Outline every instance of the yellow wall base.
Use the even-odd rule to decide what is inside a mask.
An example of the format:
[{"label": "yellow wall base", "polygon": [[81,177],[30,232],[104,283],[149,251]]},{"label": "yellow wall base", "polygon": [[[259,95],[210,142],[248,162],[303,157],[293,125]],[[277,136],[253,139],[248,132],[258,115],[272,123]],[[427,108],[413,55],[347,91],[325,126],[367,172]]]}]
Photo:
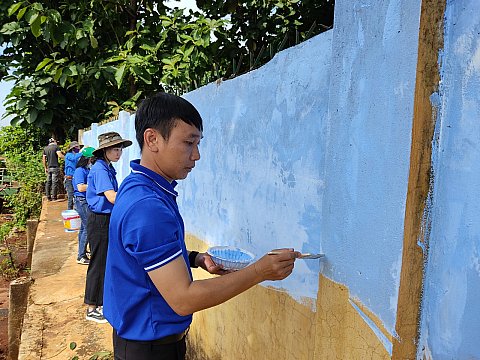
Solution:
[{"label": "yellow wall base", "polygon": [[[219,306],[196,313],[188,337],[188,359],[193,360],[244,360],[259,359],[265,360],[361,359],[389,359],[390,356],[381,341],[355,308],[352,302],[371,320],[391,342],[391,337],[382,327],[380,321],[362,305],[350,299],[348,289],[322,276],[320,276],[318,299],[304,299],[303,303],[299,303],[286,292],[260,286],[255,287]],[[187,248],[204,252],[209,246],[193,236],[187,236]],[[198,280],[211,276],[201,269],[194,269],[194,278]],[[312,310],[316,301],[317,311]]]}]

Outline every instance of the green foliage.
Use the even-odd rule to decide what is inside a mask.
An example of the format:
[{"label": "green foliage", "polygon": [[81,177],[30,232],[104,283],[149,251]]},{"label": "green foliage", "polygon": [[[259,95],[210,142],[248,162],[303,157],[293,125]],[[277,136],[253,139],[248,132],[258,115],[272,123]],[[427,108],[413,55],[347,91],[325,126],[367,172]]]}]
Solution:
[{"label": "green foliage", "polygon": [[5,157],[8,170],[18,182],[19,188],[18,193],[7,196],[8,205],[13,209],[15,216],[15,223],[23,227],[29,217],[39,217],[41,208],[42,195],[45,178],[44,170],[42,164],[42,153],[40,143],[43,135],[40,129],[30,126],[25,128],[18,126],[8,126],[0,129],[0,154]]},{"label": "green foliage", "polygon": [[7,238],[14,226],[13,222],[9,221],[0,225],[0,238],[2,242],[2,246],[0,248],[0,273],[5,280],[11,280],[17,278],[19,273],[19,269],[15,265],[12,252],[9,247],[7,242]]},{"label": "green foliage", "polygon": [[[113,360],[113,356],[112,352],[108,351],[100,351],[95,353],[88,358],[90,360]],[[74,350],[77,348],[77,344],[75,342],[71,342],[69,345],[70,350]],[[71,360],[77,360],[80,358],[76,355],[71,358]]]},{"label": "green foliage", "polygon": [[3,244],[4,243],[11,230],[13,229],[14,225],[12,222],[8,221],[0,225],[0,240]]},{"label": "green foliage", "polygon": [[97,0],[80,0],[73,3],[67,0],[34,2],[6,0],[1,6],[7,10],[0,17],[0,43],[4,42],[6,47],[0,59],[0,76],[2,67],[10,67],[11,74],[2,79],[14,81],[14,86],[5,103],[7,114],[13,116],[12,124],[29,123],[57,134],[58,138],[75,135],[76,130],[83,128],[112,114],[109,102],[117,103],[120,109],[135,109],[138,98],[157,92],[163,88],[178,93],[186,89],[205,82],[205,68],[209,63],[213,53],[211,37],[225,25],[225,20],[211,21],[202,17],[195,20],[181,11],[172,11],[161,3],[150,1],[113,0],[108,2]]},{"label": "green foliage", "polygon": [[220,19],[228,17],[231,25],[225,31],[221,40],[223,46],[218,49],[216,56],[220,61],[216,64],[223,76],[236,75],[246,72],[267,62],[279,51],[299,43],[332,27],[333,23],[334,0],[248,0],[244,1],[230,0],[196,0],[197,5],[210,19]]},{"label": "green foliage", "polygon": [[18,277],[19,275],[19,269],[16,268],[15,265],[12,254],[11,250],[7,249],[4,249],[0,250],[0,256],[4,258],[0,261],[0,273],[4,279],[10,281]]},{"label": "green foliage", "polygon": [[166,7],[164,3],[151,0],[80,0],[73,2],[69,0],[20,1],[5,0],[0,3],[0,44],[6,46],[0,58],[0,80],[13,80],[14,86],[5,103],[7,114],[13,116],[12,124],[31,124],[56,134],[56,138],[74,137],[76,131],[124,110],[135,109],[137,101],[162,89],[179,94],[192,90],[214,80],[242,73],[265,63],[279,50],[299,42],[331,26],[333,21],[333,0],[251,0],[240,2],[233,0],[198,0],[197,4],[203,13],[194,13]]},{"label": "green foliage", "polygon": [[112,360],[114,359],[113,354],[109,351],[100,351],[93,354],[93,355],[89,357],[89,360]]}]

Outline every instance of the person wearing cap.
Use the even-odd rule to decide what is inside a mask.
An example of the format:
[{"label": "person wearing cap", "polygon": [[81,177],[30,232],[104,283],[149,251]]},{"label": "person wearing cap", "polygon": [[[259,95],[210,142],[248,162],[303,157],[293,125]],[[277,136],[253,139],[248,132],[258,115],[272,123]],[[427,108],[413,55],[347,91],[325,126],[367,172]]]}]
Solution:
[{"label": "person wearing cap", "polygon": [[[184,359],[186,351],[186,337],[194,312],[220,304],[265,280],[281,280],[291,274],[298,253],[292,249],[281,249],[274,255],[266,255],[243,269],[230,273],[215,264],[209,254],[186,250],[184,224],[176,202],[178,194],[175,189],[178,180],[186,178],[200,158],[199,147],[203,132],[202,118],[193,105],[183,98],[169,94],[161,93],[142,101],[135,114],[136,137],[141,151],[141,159],[130,162],[132,172],[122,181],[111,216],[108,252],[105,277],[104,314],[113,328],[114,359],[131,360],[163,360]],[[191,267],[200,267],[212,274],[224,275],[204,280],[193,280]]]},{"label": "person wearing cap", "polygon": [[76,168],[77,162],[82,155],[80,152],[80,145],[77,141],[73,141],[69,144],[67,152],[65,156],[64,171],[64,185],[67,195],[67,209],[69,210],[73,209],[74,197],[74,189],[72,181],[74,172]]},{"label": "person wearing cap", "polygon": [[87,223],[89,208],[86,200],[87,176],[94,161],[93,152],[95,149],[92,147],[84,147],[80,152],[81,156],[78,161],[76,167],[73,177],[74,197],[74,207],[81,219],[81,225],[78,236],[78,245],[77,262],[78,264],[87,265],[89,264],[89,260],[86,249],[87,245]]},{"label": "person wearing cap", "polygon": [[50,138],[47,146],[43,149],[42,161],[47,179],[46,178],[45,190],[48,201],[57,200],[58,186],[58,181],[60,173],[59,162],[59,158],[64,158],[64,155],[58,147],[57,142],[54,138]]},{"label": "person wearing cap", "polygon": [[106,322],[103,313],[103,291],[105,266],[109,235],[108,231],[111,213],[115,202],[118,185],[116,177],[116,171],[112,164],[120,159],[123,149],[131,145],[132,141],[122,138],[117,132],[108,132],[98,135],[99,145],[93,153],[96,158],[96,162],[92,167],[87,177],[86,199],[89,209],[87,224],[87,237],[90,247],[91,255],[86,278],[86,284],[84,301],[88,306],[86,319],[100,323]]}]

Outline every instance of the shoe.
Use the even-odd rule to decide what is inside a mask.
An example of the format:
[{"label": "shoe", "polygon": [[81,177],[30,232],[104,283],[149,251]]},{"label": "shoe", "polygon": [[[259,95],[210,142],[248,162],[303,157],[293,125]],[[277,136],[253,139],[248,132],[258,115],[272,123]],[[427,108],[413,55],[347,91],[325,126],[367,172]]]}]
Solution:
[{"label": "shoe", "polygon": [[108,321],[104,318],[103,314],[98,311],[98,308],[94,308],[96,309],[90,310],[88,308],[87,312],[86,319],[92,321],[99,323],[107,323]]},{"label": "shoe", "polygon": [[77,261],[77,264],[85,265],[89,265],[89,259],[85,257],[81,257],[83,258],[77,259],[76,263]]},{"label": "shoe", "polygon": [[99,313],[103,315],[103,306],[98,306],[96,309]]},{"label": "shoe", "polygon": [[87,251],[85,254],[85,257],[90,260],[91,258],[91,253]]}]

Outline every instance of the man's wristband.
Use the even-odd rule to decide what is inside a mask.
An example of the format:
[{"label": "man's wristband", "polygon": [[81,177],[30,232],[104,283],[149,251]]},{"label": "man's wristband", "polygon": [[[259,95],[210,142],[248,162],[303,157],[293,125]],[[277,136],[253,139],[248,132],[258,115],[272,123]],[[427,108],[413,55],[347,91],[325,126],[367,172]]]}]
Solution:
[{"label": "man's wristband", "polygon": [[191,251],[189,254],[189,264],[191,268],[198,268],[198,267],[195,263],[196,256],[200,253],[196,251]]}]

